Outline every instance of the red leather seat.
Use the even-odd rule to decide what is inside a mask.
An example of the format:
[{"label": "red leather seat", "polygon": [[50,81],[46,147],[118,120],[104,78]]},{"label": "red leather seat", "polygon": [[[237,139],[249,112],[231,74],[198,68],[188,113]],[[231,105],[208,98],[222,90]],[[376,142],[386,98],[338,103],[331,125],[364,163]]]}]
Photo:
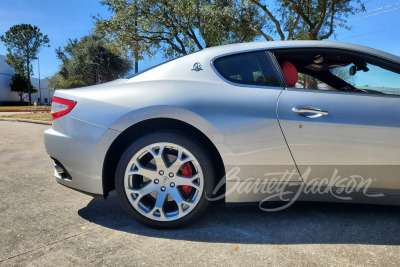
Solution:
[{"label": "red leather seat", "polygon": [[297,82],[298,78],[298,73],[297,69],[292,63],[288,61],[284,61],[281,65],[281,68],[286,80],[289,87],[294,87]]}]

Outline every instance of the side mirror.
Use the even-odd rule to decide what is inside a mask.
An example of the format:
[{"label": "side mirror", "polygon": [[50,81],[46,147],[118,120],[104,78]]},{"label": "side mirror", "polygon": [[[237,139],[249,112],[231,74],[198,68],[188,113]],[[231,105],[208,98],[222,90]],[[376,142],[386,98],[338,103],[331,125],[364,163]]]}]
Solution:
[{"label": "side mirror", "polygon": [[350,76],[354,76],[357,72],[357,67],[353,65],[353,66],[350,67],[349,72]]}]

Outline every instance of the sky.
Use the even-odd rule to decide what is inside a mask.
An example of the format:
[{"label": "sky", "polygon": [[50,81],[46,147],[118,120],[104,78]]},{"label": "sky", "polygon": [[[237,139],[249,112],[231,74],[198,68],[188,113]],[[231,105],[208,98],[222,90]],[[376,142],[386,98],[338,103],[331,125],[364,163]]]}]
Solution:
[{"label": "sky", "polygon": [[[66,45],[69,38],[73,39],[82,37],[91,33],[94,26],[92,16],[99,14],[104,17],[110,16],[107,8],[101,5],[99,0],[1,0],[0,7],[0,35],[3,35],[8,29],[14,25],[23,23],[35,25],[40,28],[42,33],[47,34],[50,40],[51,48],[42,48],[39,54],[40,66],[40,74],[41,78],[50,77],[59,70],[60,61],[56,58],[55,49]],[[335,37],[330,38],[330,40],[352,43],[366,46],[381,50],[400,56],[400,0],[366,0],[367,11],[348,18],[349,25],[353,28],[350,30],[338,29]],[[162,56],[158,55],[154,58],[144,60],[139,63],[139,70],[147,68],[163,61]],[[38,77],[38,61],[33,63],[34,77]],[[0,41],[0,54],[4,55],[8,52]]]}]

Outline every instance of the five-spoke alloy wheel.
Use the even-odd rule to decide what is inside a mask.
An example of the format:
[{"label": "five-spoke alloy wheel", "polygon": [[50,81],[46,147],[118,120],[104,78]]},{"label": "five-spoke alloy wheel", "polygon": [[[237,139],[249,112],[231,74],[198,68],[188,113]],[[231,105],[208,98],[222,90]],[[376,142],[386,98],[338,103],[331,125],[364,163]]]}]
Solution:
[{"label": "five-spoke alloy wheel", "polygon": [[151,134],[137,140],[129,147],[122,156],[118,166],[115,181],[117,194],[124,208],[136,219],[140,222],[153,227],[162,228],[170,228],[182,226],[196,218],[205,208],[208,202],[205,196],[207,192],[211,192],[213,184],[213,170],[207,155],[198,144],[183,135],[175,133],[164,132]]}]

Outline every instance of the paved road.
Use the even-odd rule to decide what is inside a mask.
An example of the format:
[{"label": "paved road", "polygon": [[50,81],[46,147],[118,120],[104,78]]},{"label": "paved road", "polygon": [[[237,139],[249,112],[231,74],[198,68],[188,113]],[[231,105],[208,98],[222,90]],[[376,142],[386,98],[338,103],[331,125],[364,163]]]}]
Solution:
[{"label": "paved road", "polygon": [[57,184],[53,177],[52,163],[45,152],[42,140],[43,132],[48,126],[19,122],[0,121],[0,266],[74,266],[78,265],[93,266],[121,266],[156,265],[160,266],[209,265],[223,266],[228,265],[264,266],[268,265],[347,266],[398,266],[400,262],[400,207],[341,204],[299,203],[286,210],[276,213],[264,213],[255,208],[225,208],[219,205],[212,206],[201,221],[183,230],[163,231],[149,229],[134,222],[122,211],[114,194],[107,200],[93,198],[74,191]]}]

